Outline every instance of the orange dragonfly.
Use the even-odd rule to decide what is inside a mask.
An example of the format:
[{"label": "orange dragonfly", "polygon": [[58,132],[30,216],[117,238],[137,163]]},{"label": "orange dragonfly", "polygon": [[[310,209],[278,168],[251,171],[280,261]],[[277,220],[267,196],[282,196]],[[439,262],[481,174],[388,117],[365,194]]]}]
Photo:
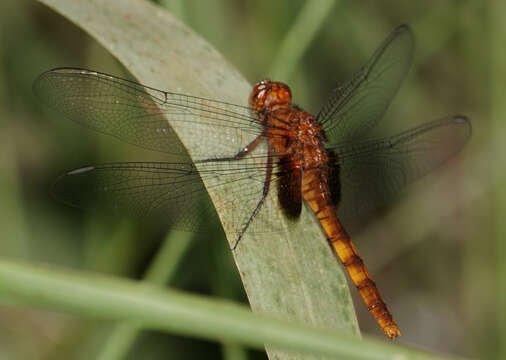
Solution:
[{"label": "orange dragonfly", "polygon": [[[275,195],[287,218],[298,219],[304,200],[319,221],[326,236],[359,292],[366,306],[389,338],[395,338],[401,333],[345,228],[357,218],[387,201],[404,187],[444,162],[462,148],[471,135],[471,124],[465,116],[451,116],[427,123],[392,136],[376,139],[367,138],[367,133],[378,123],[398,89],[410,65],[413,49],[413,34],[407,25],[401,25],[388,36],[364,66],[347,82],[337,87],[315,117],[292,103],[290,88],[283,83],[265,80],[256,84],[249,98],[249,107],[160,90],[99,72],[76,68],[57,68],[41,74],[34,84],[34,91],[43,101],[73,120],[96,131],[114,136],[128,143],[148,149],[175,155],[177,162],[121,162],[92,165],[69,171],[59,178],[54,189],[56,196],[71,205],[86,207],[90,199],[102,205],[151,216],[162,215],[164,220],[179,229],[197,231],[203,214],[217,216],[212,206],[202,206],[201,198],[206,192],[202,179],[206,180],[207,187],[225,187],[237,192],[234,201],[249,211],[233,211],[228,222],[237,232],[236,248],[245,231],[266,231],[265,224],[269,224],[267,231],[276,231],[276,221],[272,221],[270,214],[260,211],[267,197]],[[235,154],[210,153],[205,141],[218,133],[229,134],[230,142],[238,146]],[[184,128],[199,139],[191,159],[179,141],[174,129],[181,123],[193,124]],[[264,141],[267,150],[256,149]]]}]

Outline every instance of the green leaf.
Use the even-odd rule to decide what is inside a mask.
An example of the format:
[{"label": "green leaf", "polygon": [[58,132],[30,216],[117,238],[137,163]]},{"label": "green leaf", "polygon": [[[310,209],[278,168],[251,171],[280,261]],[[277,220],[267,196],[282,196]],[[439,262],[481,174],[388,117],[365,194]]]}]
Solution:
[{"label": "green leaf", "polygon": [[[246,105],[251,87],[243,77],[209,44],[167,12],[145,1],[123,0],[112,1],[104,0],[85,1],[39,0],[85,30],[121,62],[141,83],[154,87]],[[241,244],[233,254],[253,311],[272,314],[279,318],[293,319],[309,325],[330,329],[339,329],[355,335],[359,334],[357,323],[344,272],[331,251],[323,234],[311,213],[304,209],[301,219],[291,232],[254,234],[247,231]],[[188,132],[177,128],[182,142],[191,153],[201,140],[187,136]],[[282,218],[276,202],[270,198],[263,210]],[[228,143],[225,133],[222,138],[205,139],[210,147],[217,146],[221,149]],[[221,199],[232,201],[235,196],[225,192],[210,192],[211,197],[215,203]],[[287,358],[268,347],[270,357]],[[235,232],[226,232],[229,242],[233,243],[237,236]],[[223,223],[227,223],[227,213],[220,209],[219,215]],[[230,154],[238,150],[231,145]]]}]

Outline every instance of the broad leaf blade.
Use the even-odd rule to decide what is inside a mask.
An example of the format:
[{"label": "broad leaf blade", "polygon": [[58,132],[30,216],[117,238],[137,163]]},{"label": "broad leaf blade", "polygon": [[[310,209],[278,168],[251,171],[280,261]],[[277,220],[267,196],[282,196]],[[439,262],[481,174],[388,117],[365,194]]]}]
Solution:
[{"label": "broad leaf blade", "polygon": [[[68,1],[64,0],[39,0],[81,27],[97,40],[111,53],[142,83],[153,87],[221,100],[242,105],[247,103],[250,85],[214,48],[164,10],[145,1],[123,0]],[[310,213],[304,210],[300,221],[292,232],[269,234],[254,234],[246,233],[240,245],[233,254],[253,310],[275,314],[279,317],[291,318],[320,327],[342,329],[358,334],[358,328],[344,273],[328,246],[323,234]],[[199,140],[191,137],[191,130],[180,124],[174,128],[191,156],[192,148],[199,147]],[[221,200],[230,201],[233,195],[224,189],[209,193],[215,204]],[[216,146],[221,148],[230,141],[230,134],[218,132],[212,135]],[[288,358],[288,356],[272,349],[267,349],[271,358]],[[266,205],[273,213],[279,205],[271,198]],[[226,224],[227,211],[218,207],[219,216]],[[235,232],[227,232],[228,242],[233,243],[236,236]],[[234,153],[236,147],[230,143],[230,154]],[[209,138],[205,143],[214,146]]]}]

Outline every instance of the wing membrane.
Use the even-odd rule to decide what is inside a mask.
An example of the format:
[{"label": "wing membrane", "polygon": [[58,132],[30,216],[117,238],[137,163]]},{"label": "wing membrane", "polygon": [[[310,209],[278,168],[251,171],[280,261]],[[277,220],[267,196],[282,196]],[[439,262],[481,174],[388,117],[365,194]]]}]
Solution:
[{"label": "wing membrane", "polygon": [[[169,226],[178,224],[181,228],[198,229],[198,220],[206,211],[205,207],[199,205],[204,202],[204,187],[196,169],[192,164],[180,163],[164,163],[118,162],[87,166],[67,172],[58,179],[53,188],[54,195],[60,200],[73,206],[85,208],[98,207],[142,217],[147,216],[164,217]],[[172,206],[165,206],[169,200]]]},{"label": "wing membrane", "polygon": [[[132,81],[90,70],[75,68],[57,68],[41,74],[34,84],[34,92],[47,104],[74,121],[99,132],[114,136],[128,143],[152,150],[179,155],[187,153],[168,122],[186,122],[195,123],[194,132],[196,136],[209,134],[209,127],[234,129],[244,133],[257,135],[262,132],[262,127],[255,116],[251,114],[249,108],[217,101],[181,94],[158,90]],[[210,157],[217,154],[205,154]]]},{"label": "wing membrane", "polygon": [[338,215],[345,224],[351,227],[356,223],[357,217],[387,203],[406,186],[442,164],[452,156],[461,150],[471,135],[471,126],[469,120],[462,116],[455,116],[434,121],[387,138],[343,145],[329,149],[336,153],[339,165],[341,192],[342,196],[338,209]]},{"label": "wing membrane", "polygon": [[354,76],[351,80],[335,89],[317,116],[317,120],[321,123],[328,139],[330,146],[355,139],[366,132],[380,120],[396,93],[410,65],[413,51],[414,41],[412,33],[408,26],[402,25],[395,29],[375,52],[365,65]]},{"label": "wing membrane", "polygon": [[[53,192],[56,198],[74,207],[107,209],[120,215],[125,214],[162,221],[176,229],[199,232],[208,230],[200,224],[203,218],[216,218],[216,210],[210,201],[208,193],[202,181],[203,177],[207,182],[209,192],[227,191],[233,201],[219,200],[215,205],[228,216],[223,217],[229,221],[224,225],[239,234],[261,197],[265,176],[265,161],[267,154],[261,154],[243,160],[207,161],[195,165],[191,163],[147,162],[121,162],[92,165],[70,171],[62,175],[56,182],[53,188]],[[273,232],[281,230],[282,219],[276,217],[272,209],[277,207],[277,183],[283,175],[274,165],[273,183],[269,195],[269,200],[262,209],[248,231],[259,232]]]}]

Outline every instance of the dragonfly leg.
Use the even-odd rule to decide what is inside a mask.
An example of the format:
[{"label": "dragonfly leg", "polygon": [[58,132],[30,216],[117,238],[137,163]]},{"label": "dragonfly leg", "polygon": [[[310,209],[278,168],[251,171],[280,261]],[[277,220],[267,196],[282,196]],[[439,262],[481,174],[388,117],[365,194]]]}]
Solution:
[{"label": "dragonfly leg", "polygon": [[[260,210],[268,194],[270,186],[272,176],[273,162],[273,148],[269,145],[266,174],[263,189],[262,196],[246,223],[240,232],[232,248],[234,251],[237,247],[244,234],[253,220]],[[250,144],[256,143],[254,145],[255,147],[258,143],[262,135]]]},{"label": "dragonfly leg", "polygon": [[241,150],[234,156],[234,159],[238,160],[242,158],[248,153],[254,149],[260,142],[264,136],[264,134],[261,134]]},{"label": "dragonfly leg", "polygon": [[242,149],[236,154],[235,155],[230,157],[216,158],[212,158],[201,160],[195,161],[198,163],[214,162],[219,161],[229,161],[238,160],[242,159],[245,155],[252,151],[260,142],[263,138],[265,134],[261,134],[257,137]]}]

